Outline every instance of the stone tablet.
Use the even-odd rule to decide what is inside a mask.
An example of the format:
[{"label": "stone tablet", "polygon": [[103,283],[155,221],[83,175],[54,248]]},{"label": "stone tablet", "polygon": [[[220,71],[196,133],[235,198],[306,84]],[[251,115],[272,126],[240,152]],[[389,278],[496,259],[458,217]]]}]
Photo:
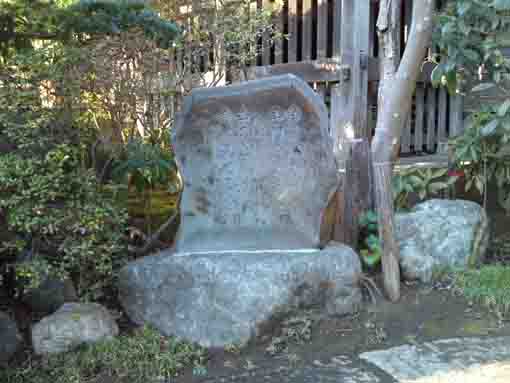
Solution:
[{"label": "stone tablet", "polygon": [[178,118],[172,137],[176,158],[184,179],[184,189],[181,208],[182,219],[176,247],[181,252],[315,248],[319,245],[321,219],[329,199],[336,190],[339,180],[333,149],[333,142],[328,132],[328,114],[323,102],[306,83],[291,74],[220,88],[196,89],[185,101],[184,107]]}]

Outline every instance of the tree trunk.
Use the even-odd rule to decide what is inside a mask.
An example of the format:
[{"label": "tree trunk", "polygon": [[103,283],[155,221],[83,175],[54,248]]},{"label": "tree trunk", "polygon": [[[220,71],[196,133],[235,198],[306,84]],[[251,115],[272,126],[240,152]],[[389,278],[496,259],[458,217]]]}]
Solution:
[{"label": "tree trunk", "polygon": [[400,30],[399,23],[401,16],[402,0],[381,0],[377,26],[380,48],[380,69],[381,73],[378,100],[379,109],[375,134],[371,145],[374,173],[375,196],[379,225],[379,234],[383,251],[382,264],[384,279],[384,287],[388,298],[392,301],[397,301],[400,297],[400,285],[399,252],[394,233],[393,195],[391,186],[391,182],[394,160],[398,151],[400,136],[412,103],[412,98],[422,63],[431,40],[432,22],[432,14],[435,4],[435,0],[415,0],[413,6],[413,20],[403,57],[399,65],[400,53]]}]

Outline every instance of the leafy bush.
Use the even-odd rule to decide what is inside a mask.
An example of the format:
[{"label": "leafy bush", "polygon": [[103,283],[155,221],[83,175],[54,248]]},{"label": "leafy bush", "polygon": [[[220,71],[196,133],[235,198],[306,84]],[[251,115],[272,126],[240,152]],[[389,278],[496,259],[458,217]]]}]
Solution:
[{"label": "leafy bush", "polygon": [[486,203],[487,191],[487,185],[493,180],[497,182],[500,196],[499,201],[501,206],[508,212],[510,211],[510,197],[508,192],[510,188],[510,99],[500,105],[486,105],[467,119],[464,133],[450,141],[453,152],[453,158],[457,167],[464,172],[466,181],[466,191],[474,187],[484,196]]},{"label": "leafy bush", "polygon": [[[95,176],[91,171],[80,168],[78,154],[75,148],[69,145],[63,144],[54,148],[41,158],[30,156],[26,158],[18,154],[8,154],[0,157],[0,208],[4,213],[9,231],[14,234],[14,240],[2,242],[2,249],[5,256],[10,256],[10,264],[14,265],[18,277],[28,278],[33,284],[40,280],[40,273],[53,274],[62,278],[72,277],[77,283],[78,291],[90,293],[106,284],[112,278],[115,265],[125,254],[125,247],[123,237],[127,216],[125,211],[101,194],[100,187]],[[24,250],[30,253],[28,262],[15,263]],[[42,261],[45,265],[44,270],[39,269]]]},{"label": "leafy bush", "polygon": [[66,70],[77,57],[72,55],[58,56],[66,50],[58,44],[35,50],[31,49],[17,53],[0,68],[0,137],[11,144],[11,149],[0,157],[0,217],[4,223],[0,229],[9,234],[0,240],[0,284],[5,283],[5,276],[14,271],[17,278],[23,280],[22,286],[33,287],[47,274],[73,279],[80,294],[98,297],[102,287],[109,284],[116,266],[127,254],[123,238],[127,216],[126,212],[102,192],[103,187],[95,173],[87,164],[89,147],[94,138],[94,131],[83,121],[80,109],[75,106],[74,82],[70,80],[63,88],[55,84],[66,96],[64,100],[44,98],[41,90],[45,85],[61,83]]},{"label": "leafy bush", "polygon": [[409,195],[415,193],[421,201],[430,196],[436,195],[440,192],[448,189],[457,181],[457,176],[450,176],[447,169],[417,168],[407,168],[399,171],[393,178],[394,204],[399,209],[404,209],[409,208]]},{"label": "leafy bush", "polygon": [[382,250],[378,232],[378,218],[376,213],[370,210],[361,215],[359,219],[360,231],[360,244],[359,244],[361,259],[364,264],[369,268],[373,268],[380,263],[382,255]]},{"label": "leafy bush", "polygon": [[7,383],[57,383],[102,382],[107,381],[116,382],[143,383],[147,382],[166,381],[175,376],[185,367],[193,367],[196,373],[203,373],[206,356],[205,350],[197,346],[172,338],[163,337],[156,331],[149,327],[145,327],[133,335],[125,335],[92,345],[84,346],[75,351],[51,356],[46,360],[29,360],[23,367],[16,369],[12,368],[0,370],[0,381]]},{"label": "leafy bush", "polygon": [[496,180],[499,188],[499,203],[510,212],[510,102],[508,98],[510,87],[510,78],[508,74],[510,67],[510,60],[503,53],[503,49],[509,47],[510,20],[508,16],[510,9],[510,2],[504,0],[492,1],[465,0],[448,3],[438,15],[435,42],[441,50],[432,59],[438,64],[432,75],[432,80],[435,85],[446,85],[451,94],[467,94],[479,100],[478,93],[488,91],[491,99],[501,98],[499,105],[482,105],[467,118],[463,133],[451,141],[455,160],[458,168],[464,172],[466,177],[466,190],[474,186],[484,197],[484,204],[487,204],[487,186],[491,180]]}]

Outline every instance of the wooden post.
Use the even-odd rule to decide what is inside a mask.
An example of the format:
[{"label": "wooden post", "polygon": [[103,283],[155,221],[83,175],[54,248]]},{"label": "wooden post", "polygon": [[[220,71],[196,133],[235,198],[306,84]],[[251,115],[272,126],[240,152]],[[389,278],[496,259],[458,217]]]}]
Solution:
[{"label": "wooden post", "polygon": [[356,139],[351,142],[349,146],[349,152],[346,163],[345,178],[343,190],[343,203],[344,205],[342,210],[343,218],[342,222],[337,222],[342,224],[344,233],[343,238],[344,242],[355,249],[358,247],[359,225],[359,219],[362,214],[373,209],[372,167],[370,146],[367,139]]},{"label": "wooden post", "polygon": [[384,287],[390,301],[397,301],[400,296],[400,280],[399,249],[398,244],[395,237],[393,195],[387,192],[384,193],[376,192],[381,190],[388,191],[392,191],[391,183],[393,172],[392,162],[379,162],[373,164],[374,176],[374,186],[379,226],[379,236],[381,243],[381,247],[383,250],[382,264]]}]

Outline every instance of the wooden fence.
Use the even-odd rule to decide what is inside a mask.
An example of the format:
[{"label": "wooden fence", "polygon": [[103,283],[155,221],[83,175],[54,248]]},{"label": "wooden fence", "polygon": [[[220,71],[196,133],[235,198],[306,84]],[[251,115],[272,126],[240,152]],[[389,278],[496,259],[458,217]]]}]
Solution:
[{"label": "wooden fence", "polygon": [[[266,50],[258,62],[259,67],[252,69],[252,78],[284,73],[293,73],[302,77],[314,87],[330,108],[331,127],[345,128],[345,121],[351,121],[354,126],[354,137],[372,137],[375,127],[377,112],[378,50],[375,26],[377,15],[377,4],[368,0],[286,0],[282,13],[275,18],[283,31],[290,34],[289,40],[278,46]],[[401,140],[400,157],[415,157],[437,153],[441,154],[448,138],[457,134],[462,130],[463,118],[463,104],[461,96],[450,96],[444,88],[434,88],[430,81],[431,65],[426,65],[413,98],[413,107]],[[401,20],[401,52],[403,53],[412,17],[412,1],[405,0]],[[352,84],[351,89],[341,89],[349,86],[349,80]]]},{"label": "wooden fence", "polygon": [[[280,13],[274,15],[274,24],[289,37],[271,46],[263,37],[259,43],[263,52],[246,72],[249,80],[287,73],[295,74],[309,83],[324,100],[330,111],[330,129],[339,147],[345,139],[372,137],[377,117],[378,51],[376,31],[377,5],[374,0],[284,0]],[[460,96],[450,96],[445,89],[433,88],[430,82],[431,65],[426,65],[413,98],[413,106],[405,129],[402,134],[400,156],[414,158],[418,161],[425,156],[441,154],[446,139],[462,131],[463,101]],[[401,20],[400,46],[403,53],[412,17],[412,0],[405,0]],[[257,0],[253,5],[259,8],[270,4],[273,0]],[[213,65],[215,52],[207,53],[206,66]]]}]

